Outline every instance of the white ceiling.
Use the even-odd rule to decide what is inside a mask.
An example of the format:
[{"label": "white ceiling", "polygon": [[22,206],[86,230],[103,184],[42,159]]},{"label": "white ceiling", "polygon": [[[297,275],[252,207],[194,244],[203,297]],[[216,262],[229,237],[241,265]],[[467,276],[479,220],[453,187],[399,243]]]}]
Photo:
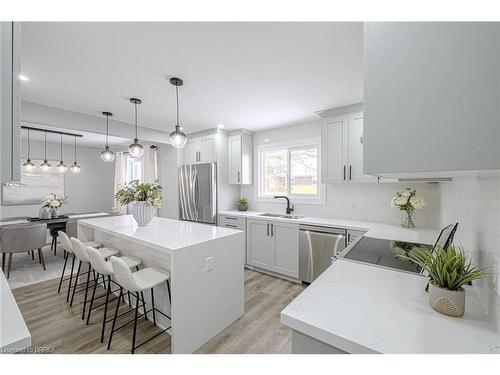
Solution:
[{"label": "white ceiling", "polygon": [[36,23],[23,23],[23,74],[30,78],[30,82],[23,82],[23,100],[99,116],[102,110],[112,111],[116,120],[133,123],[133,106],[127,101],[131,97],[141,98],[144,102],[139,108],[139,123],[143,126],[171,132],[175,119],[175,91],[168,81],[169,76],[179,76],[186,82],[180,90],[180,122],[188,133],[224,124],[226,128],[244,128],[258,130],[316,118],[315,111],[362,101],[362,23]]}]

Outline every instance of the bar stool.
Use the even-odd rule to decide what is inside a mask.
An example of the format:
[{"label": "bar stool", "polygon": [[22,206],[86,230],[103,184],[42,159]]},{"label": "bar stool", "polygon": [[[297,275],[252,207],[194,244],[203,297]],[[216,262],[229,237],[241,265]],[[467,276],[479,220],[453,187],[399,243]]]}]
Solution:
[{"label": "bar stool", "polygon": [[[82,312],[82,321],[85,317],[85,312],[87,300],[88,290],[90,279],[90,274],[92,270],[87,252],[84,244],[78,238],[71,237],[71,242],[74,253],[79,262],[71,299],[70,306],[72,306],[74,298],[82,264],[88,264],[88,269],[85,289],[81,289],[81,291],[85,290],[84,302]],[[111,248],[104,247],[97,249],[102,255],[105,259],[118,254],[118,250]]]},{"label": "bar stool", "polygon": [[[105,260],[102,254],[96,249],[86,245],[86,250],[92,267],[97,274],[97,278],[94,283],[86,324],[88,325],[90,320],[92,310],[104,305],[104,309],[103,316],[101,334],[101,344],[104,339],[105,327],[107,320],[107,313],[109,297],[112,292],[111,287],[113,272],[112,266],[110,262]],[[97,287],[99,276],[103,276],[103,283],[106,276],[107,280],[107,285],[104,283],[106,289],[105,298],[105,302],[102,304],[94,307],[93,305],[95,298],[96,287]],[[119,258],[124,261],[130,269],[135,268],[138,272],[139,266],[142,262],[140,259],[129,256],[124,256]],[[129,303],[131,306],[130,294],[128,291],[128,297]]]},{"label": "bar stool", "polygon": [[[69,302],[70,289],[71,289],[75,261],[75,257],[72,244],[67,234],[63,231],[59,231],[57,236],[61,238],[61,244],[64,250],[64,254],[65,260],[59,283],[57,294],[58,293],[59,295],[63,281],[69,280],[68,290],[67,293],[66,302]],[[67,265],[68,259],[70,255],[72,255],[71,272],[69,277],[65,278],[64,277],[65,270]],[[84,242],[83,244],[97,248],[102,247],[102,243],[91,241],[89,242]]]},{"label": "bar stool", "polygon": [[[170,317],[158,310],[154,306],[154,295],[153,288],[166,281],[169,300],[171,303],[170,283],[169,285],[170,274],[168,271],[154,267],[148,267],[134,273],[132,273],[126,262],[116,256],[112,256],[110,260],[115,278],[120,286],[120,294],[117,303],[110,334],[107,349],[110,349],[114,332],[124,327],[133,321],[134,323],[131,352],[133,355],[137,348],[148,342],[171,328],[171,325],[135,347],[139,304],[141,300],[144,311],[143,314],[147,320],[147,312],[153,312],[153,322],[156,326],[156,311],[170,320]],[[120,300],[123,294],[124,289],[129,292],[134,293],[136,298],[135,314],[134,318],[123,324],[119,327],[115,329],[116,321],[118,314],[120,304]],[[151,300],[152,308],[147,311],[143,293],[146,289],[151,289]]]}]

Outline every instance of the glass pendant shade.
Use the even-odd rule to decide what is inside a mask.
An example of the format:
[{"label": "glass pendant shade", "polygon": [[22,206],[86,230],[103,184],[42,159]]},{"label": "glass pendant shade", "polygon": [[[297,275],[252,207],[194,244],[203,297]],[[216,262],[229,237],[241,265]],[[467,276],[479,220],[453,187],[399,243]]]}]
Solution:
[{"label": "glass pendant shade", "polygon": [[137,158],[142,157],[144,153],[144,149],[142,145],[138,143],[138,139],[134,139],[134,143],[129,146],[129,151],[130,155]]},{"label": "glass pendant shade", "polygon": [[114,152],[109,149],[109,146],[107,146],[106,145],[105,150],[101,151],[100,155],[101,159],[105,162],[111,162],[114,160],[115,156]]},{"label": "glass pendant shade", "polygon": [[59,164],[56,167],[58,172],[61,173],[65,173],[67,171],[67,167],[62,160],[61,160]]},{"label": "glass pendant shade", "polygon": [[71,172],[75,174],[80,173],[81,168],[80,167],[77,163],[76,160],[70,168]]},{"label": "glass pendant shade", "polygon": [[170,135],[170,141],[171,145],[175,148],[183,148],[187,141],[187,137],[185,133],[181,131],[181,127],[179,123],[179,101],[178,88],[183,85],[183,80],[177,77],[173,77],[170,79],[170,83],[175,86],[176,92],[176,122],[175,129]]},{"label": "glass pendant shade", "polygon": [[41,164],[40,165],[41,170],[44,172],[49,172],[52,168],[51,164],[46,160],[43,160],[45,161]]},{"label": "glass pendant shade", "polygon": [[105,138],[106,142],[104,150],[100,153],[101,160],[105,162],[111,162],[114,160],[115,156],[114,152],[110,150],[109,143],[108,144],[109,128],[109,117],[114,115],[110,112],[105,111],[101,113],[105,116],[106,116],[106,136]]},{"label": "glass pendant shade", "polygon": [[36,168],[36,165],[28,158],[26,162],[22,165],[24,171],[29,173],[33,172]]},{"label": "glass pendant shade", "polygon": [[187,135],[186,137],[185,133],[180,130],[180,126],[176,125],[175,127],[175,131],[173,131],[170,135],[170,141],[171,145],[175,148],[182,148],[185,146],[187,139]]}]

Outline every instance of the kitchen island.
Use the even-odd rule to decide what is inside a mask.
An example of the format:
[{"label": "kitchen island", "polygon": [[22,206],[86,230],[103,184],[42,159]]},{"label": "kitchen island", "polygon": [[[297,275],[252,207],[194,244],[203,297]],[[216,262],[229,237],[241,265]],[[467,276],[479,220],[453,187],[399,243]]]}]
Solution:
[{"label": "kitchen island", "polygon": [[[169,331],[172,338],[172,353],[191,353],[241,316],[244,310],[244,236],[242,231],[196,223],[155,217],[149,225],[139,227],[131,215],[81,220],[78,221],[78,237],[84,241],[98,241],[109,247],[116,248],[123,255],[134,256],[142,260],[142,267],[154,266],[168,270],[171,274],[172,306],[169,306],[166,285],[155,287],[155,307],[171,317],[171,322],[158,314],[157,325],[161,327],[172,327]],[[151,303],[146,296],[146,304]]]}]

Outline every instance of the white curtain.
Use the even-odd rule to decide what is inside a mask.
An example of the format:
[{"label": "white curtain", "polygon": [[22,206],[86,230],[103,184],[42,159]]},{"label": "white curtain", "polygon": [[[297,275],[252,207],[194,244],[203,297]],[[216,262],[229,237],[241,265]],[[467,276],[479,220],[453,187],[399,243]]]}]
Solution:
[{"label": "white curtain", "polygon": [[[114,195],[115,195],[119,187],[126,184],[126,155],[122,152],[116,152],[115,157],[115,162],[114,185]],[[114,203],[112,211],[116,213],[125,213],[125,207],[120,206],[116,199],[114,199]]]},{"label": "white curtain", "polygon": [[157,173],[157,166],[156,147],[151,148],[150,146],[145,146],[144,154],[143,158],[142,175],[142,181],[148,183],[152,182],[158,178]]}]

